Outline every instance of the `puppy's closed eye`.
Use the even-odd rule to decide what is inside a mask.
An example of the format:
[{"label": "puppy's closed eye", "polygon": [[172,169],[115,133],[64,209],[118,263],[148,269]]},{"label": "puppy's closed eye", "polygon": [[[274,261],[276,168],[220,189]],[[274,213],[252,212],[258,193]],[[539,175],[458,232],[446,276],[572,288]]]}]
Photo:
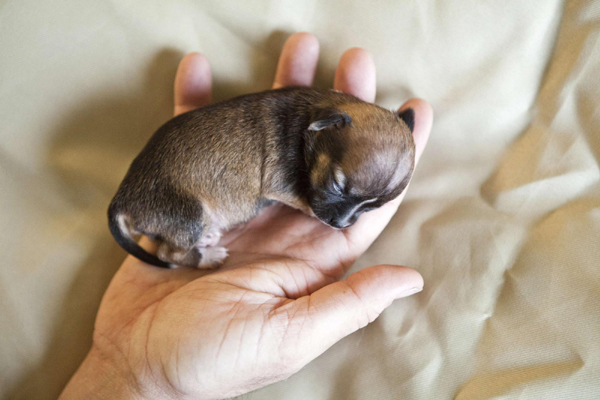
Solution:
[{"label": "puppy's closed eye", "polygon": [[344,194],[346,187],[346,177],[342,169],[338,166],[334,166],[332,184],[334,191],[339,194],[342,195]]}]

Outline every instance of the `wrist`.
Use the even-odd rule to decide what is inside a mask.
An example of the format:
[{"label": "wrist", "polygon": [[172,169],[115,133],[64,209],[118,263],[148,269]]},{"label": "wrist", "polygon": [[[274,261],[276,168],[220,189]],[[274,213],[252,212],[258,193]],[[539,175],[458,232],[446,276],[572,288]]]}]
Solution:
[{"label": "wrist", "polygon": [[122,399],[141,400],[146,398],[141,391],[134,379],[129,377],[121,370],[103,356],[93,345],[92,348],[61,394],[58,400],[67,400],[88,399],[92,400],[115,399]]}]

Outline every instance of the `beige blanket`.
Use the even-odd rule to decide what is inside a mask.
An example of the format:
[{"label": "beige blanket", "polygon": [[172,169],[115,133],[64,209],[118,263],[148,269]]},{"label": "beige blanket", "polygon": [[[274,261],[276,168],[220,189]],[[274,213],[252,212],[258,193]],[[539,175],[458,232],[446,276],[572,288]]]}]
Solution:
[{"label": "beige blanket", "polygon": [[380,263],[404,264],[418,269],[426,280],[423,293],[396,302],[369,326],[343,340],[293,377],[243,397],[247,399],[321,400],[372,399],[600,399],[600,3],[589,0],[439,1],[176,1],[64,1],[2,0],[0,6],[0,240],[3,265],[0,269],[0,396],[12,399],[55,399],[88,350],[96,311],[102,294],[124,255],[108,233],[105,210],[130,162],[154,130],[171,115],[173,77],[179,60],[186,51],[203,51],[212,62],[217,100],[269,88],[282,42],[292,32],[307,30],[319,37],[322,47],[317,84],[330,87],[338,58],[347,47],[360,46],[372,51],[378,70],[378,104],[394,108],[411,96],[423,97],[432,103],[436,116],[430,142],[404,202],[391,224],[353,269]]}]

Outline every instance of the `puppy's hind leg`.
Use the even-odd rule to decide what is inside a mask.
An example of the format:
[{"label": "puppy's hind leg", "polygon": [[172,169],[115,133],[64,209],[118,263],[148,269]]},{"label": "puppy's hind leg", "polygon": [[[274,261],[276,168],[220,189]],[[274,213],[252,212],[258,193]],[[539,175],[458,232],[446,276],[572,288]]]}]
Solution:
[{"label": "puppy's hind leg", "polygon": [[184,194],[170,193],[168,201],[164,202],[170,206],[163,211],[162,219],[164,220],[163,228],[160,233],[163,240],[158,249],[157,256],[162,260],[177,265],[201,268],[215,268],[222,264],[227,256],[226,248],[219,247],[205,247],[209,245],[216,245],[220,237],[220,230],[211,228],[211,223],[200,202]]}]

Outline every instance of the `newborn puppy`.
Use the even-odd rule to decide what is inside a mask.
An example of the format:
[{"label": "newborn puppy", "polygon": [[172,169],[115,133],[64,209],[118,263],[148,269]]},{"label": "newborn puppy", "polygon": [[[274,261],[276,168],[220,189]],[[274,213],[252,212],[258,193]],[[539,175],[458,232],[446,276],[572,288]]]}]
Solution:
[{"label": "newborn puppy", "polygon": [[[169,267],[173,264],[205,268],[219,266],[227,256],[226,248],[216,246],[223,232],[256,216],[263,207],[277,201],[301,210],[334,228],[341,229],[351,226],[363,212],[375,209],[398,196],[407,186],[414,168],[415,148],[411,133],[414,123],[414,112],[409,109],[399,114],[336,91],[301,87],[267,91],[243,96],[194,110],[171,119],[158,130],[133,162],[109,207],[109,227],[116,241],[128,252],[144,262],[162,267]],[[135,234],[142,234],[159,243],[157,256],[147,253],[130,237]]]}]

